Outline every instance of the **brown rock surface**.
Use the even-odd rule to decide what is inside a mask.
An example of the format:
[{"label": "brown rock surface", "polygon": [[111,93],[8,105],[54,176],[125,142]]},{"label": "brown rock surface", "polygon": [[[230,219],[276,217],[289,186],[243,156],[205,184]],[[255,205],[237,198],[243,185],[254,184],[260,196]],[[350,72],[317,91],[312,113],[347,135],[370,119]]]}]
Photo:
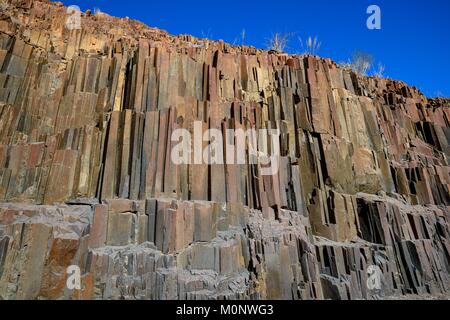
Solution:
[{"label": "brown rock surface", "polygon": [[[367,299],[413,295],[439,297],[450,291],[450,145],[450,100],[428,99],[417,90],[399,81],[363,77],[341,68],[331,60],[307,56],[292,56],[185,36],[172,36],[132,20],[114,18],[104,14],[82,15],[81,30],[68,30],[65,25],[66,7],[49,1],[9,0],[0,15],[0,299],[312,299]],[[173,164],[170,155],[175,143],[171,141],[172,131],[183,127],[194,135],[194,121],[202,121],[201,129],[279,129],[281,155],[278,174],[264,177],[261,164]],[[80,266],[82,287],[71,291],[66,285],[68,266]],[[381,269],[381,289],[372,291],[367,284],[370,265]],[[266,139],[258,136],[258,151],[268,150]]]}]

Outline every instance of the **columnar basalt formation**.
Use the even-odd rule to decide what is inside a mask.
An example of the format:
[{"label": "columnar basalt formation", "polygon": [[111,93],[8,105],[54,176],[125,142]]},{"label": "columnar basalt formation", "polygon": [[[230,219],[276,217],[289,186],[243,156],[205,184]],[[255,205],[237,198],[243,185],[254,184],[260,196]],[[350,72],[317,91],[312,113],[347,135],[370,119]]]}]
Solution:
[{"label": "columnar basalt formation", "polygon": [[[407,295],[447,295],[450,289],[450,234],[449,99],[428,99],[416,89],[394,80],[362,77],[328,59],[283,54],[185,36],[173,36],[128,19],[117,19],[104,14],[82,14],[81,30],[69,30],[66,26],[66,7],[49,1],[12,0],[1,3],[0,21],[0,299],[366,299]],[[261,175],[262,164],[174,164],[170,155],[175,143],[171,138],[173,131],[182,127],[193,133],[196,120],[202,122],[202,131],[213,128],[225,133],[227,129],[278,129],[281,155],[277,174]],[[81,289],[70,289],[66,284],[71,264],[81,269]],[[268,136],[258,136],[258,151],[269,153]],[[372,271],[381,270],[381,286],[370,286]]]}]

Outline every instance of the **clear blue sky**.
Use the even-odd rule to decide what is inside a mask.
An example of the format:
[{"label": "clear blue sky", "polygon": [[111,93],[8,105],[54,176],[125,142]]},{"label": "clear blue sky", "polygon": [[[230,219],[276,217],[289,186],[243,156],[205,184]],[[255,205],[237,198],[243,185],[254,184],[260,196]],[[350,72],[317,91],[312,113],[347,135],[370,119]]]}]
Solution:
[{"label": "clear blue sky", "polygon": [[[355,50],[370,52],[377,62],[382,62],[386,67],[385,75],[395,79],[399,79],[416,86],[429,96],[442,95],[450,97],[450,0],[305,0],[284,0],[280,1],[256,0],[187,0],[183,1],[173,0],[64,0],[65,5],[79,5],[83,11],[96,8],[113,16],[128,17],[139,20],[150,26],[163,29],[172,34],[191,34],[195,36],[222,40],[232,43],[240,36],[241,31],[245,28],[245,44],[265,49],[269,36],[276,32],[286,32],[295,33],[287,51],[294,53],[302,51],[298,37],[318,36],[323,44],[318,54],[323,57],[329,57],[338,62],[347,60]],[[376,4],[381,8],[382,30],[367,30],[366,25],[367,15],[366,10],[370,4]]]}]

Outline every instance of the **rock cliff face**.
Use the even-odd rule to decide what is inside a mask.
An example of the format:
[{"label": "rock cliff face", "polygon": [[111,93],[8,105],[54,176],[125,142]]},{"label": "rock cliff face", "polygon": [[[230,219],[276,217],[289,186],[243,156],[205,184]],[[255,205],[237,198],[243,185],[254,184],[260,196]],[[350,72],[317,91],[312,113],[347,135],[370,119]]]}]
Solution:
[{"label": "rock cliff face", "polygon": [[[341,68],[330,60],[307,56],[292,56],[185,36],[174,37],[131,20],[114,18],[103,14],[82,14],[81,30],[67,30],[65,6],[47,1],[12,0],[0,4],[0,299],[364,299],[408,295],[446,295],[450,289],[450,234],[449,99],[429,100],[416,89],[398,81],[363,77]],[[193,132],[195,121],[202,121],[201,129],[279,129],[280,159],[277,175],[261,175],[263,164],[173,164],[171,134],[181,127]],[[81,288],[71,290],[66,284],[71,264],[81,268]],[[270,148],[267,136],[258,136],[258,150],[266,154]]]}]

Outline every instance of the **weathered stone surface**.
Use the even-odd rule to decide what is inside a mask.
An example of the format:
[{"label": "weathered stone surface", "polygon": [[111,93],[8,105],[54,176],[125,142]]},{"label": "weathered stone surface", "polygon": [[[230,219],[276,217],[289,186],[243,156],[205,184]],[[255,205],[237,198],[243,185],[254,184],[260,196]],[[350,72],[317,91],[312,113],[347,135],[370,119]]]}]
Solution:
[{"label": "weathered stone surface", "polygon": [[[173,36],[128,19],[117,19],[104,14],[82,15],[82,30],[67,30],[64,5],[42,0],[9,0],[0,21],[0,299],[368,299],[405,295],[434,296],[449,295],[450,278],[450,143],[450,100],[429,98],[400,81],[363,77],[341,68],[331,60],[308,56],[293,56],[185,36]],[[194,136],[196,120],[201,134],[212,128],[226,134],[225,129],[280,129],[279,171],[270,177],[262,174],[262,164],[176,164],[171,161],[172,132],[183,127]],[[81,271],[81,289],[70,290],[66,285],[68,266],[77,265]],[[368,284],[371,269],[381,269],[381,286],[375,290]],[[257,135],[257,150],[268,155],[270,148],[267,135]],[[245,152],[230,151],[226,156],[248,159],[251,151],[246,143]]]}]

